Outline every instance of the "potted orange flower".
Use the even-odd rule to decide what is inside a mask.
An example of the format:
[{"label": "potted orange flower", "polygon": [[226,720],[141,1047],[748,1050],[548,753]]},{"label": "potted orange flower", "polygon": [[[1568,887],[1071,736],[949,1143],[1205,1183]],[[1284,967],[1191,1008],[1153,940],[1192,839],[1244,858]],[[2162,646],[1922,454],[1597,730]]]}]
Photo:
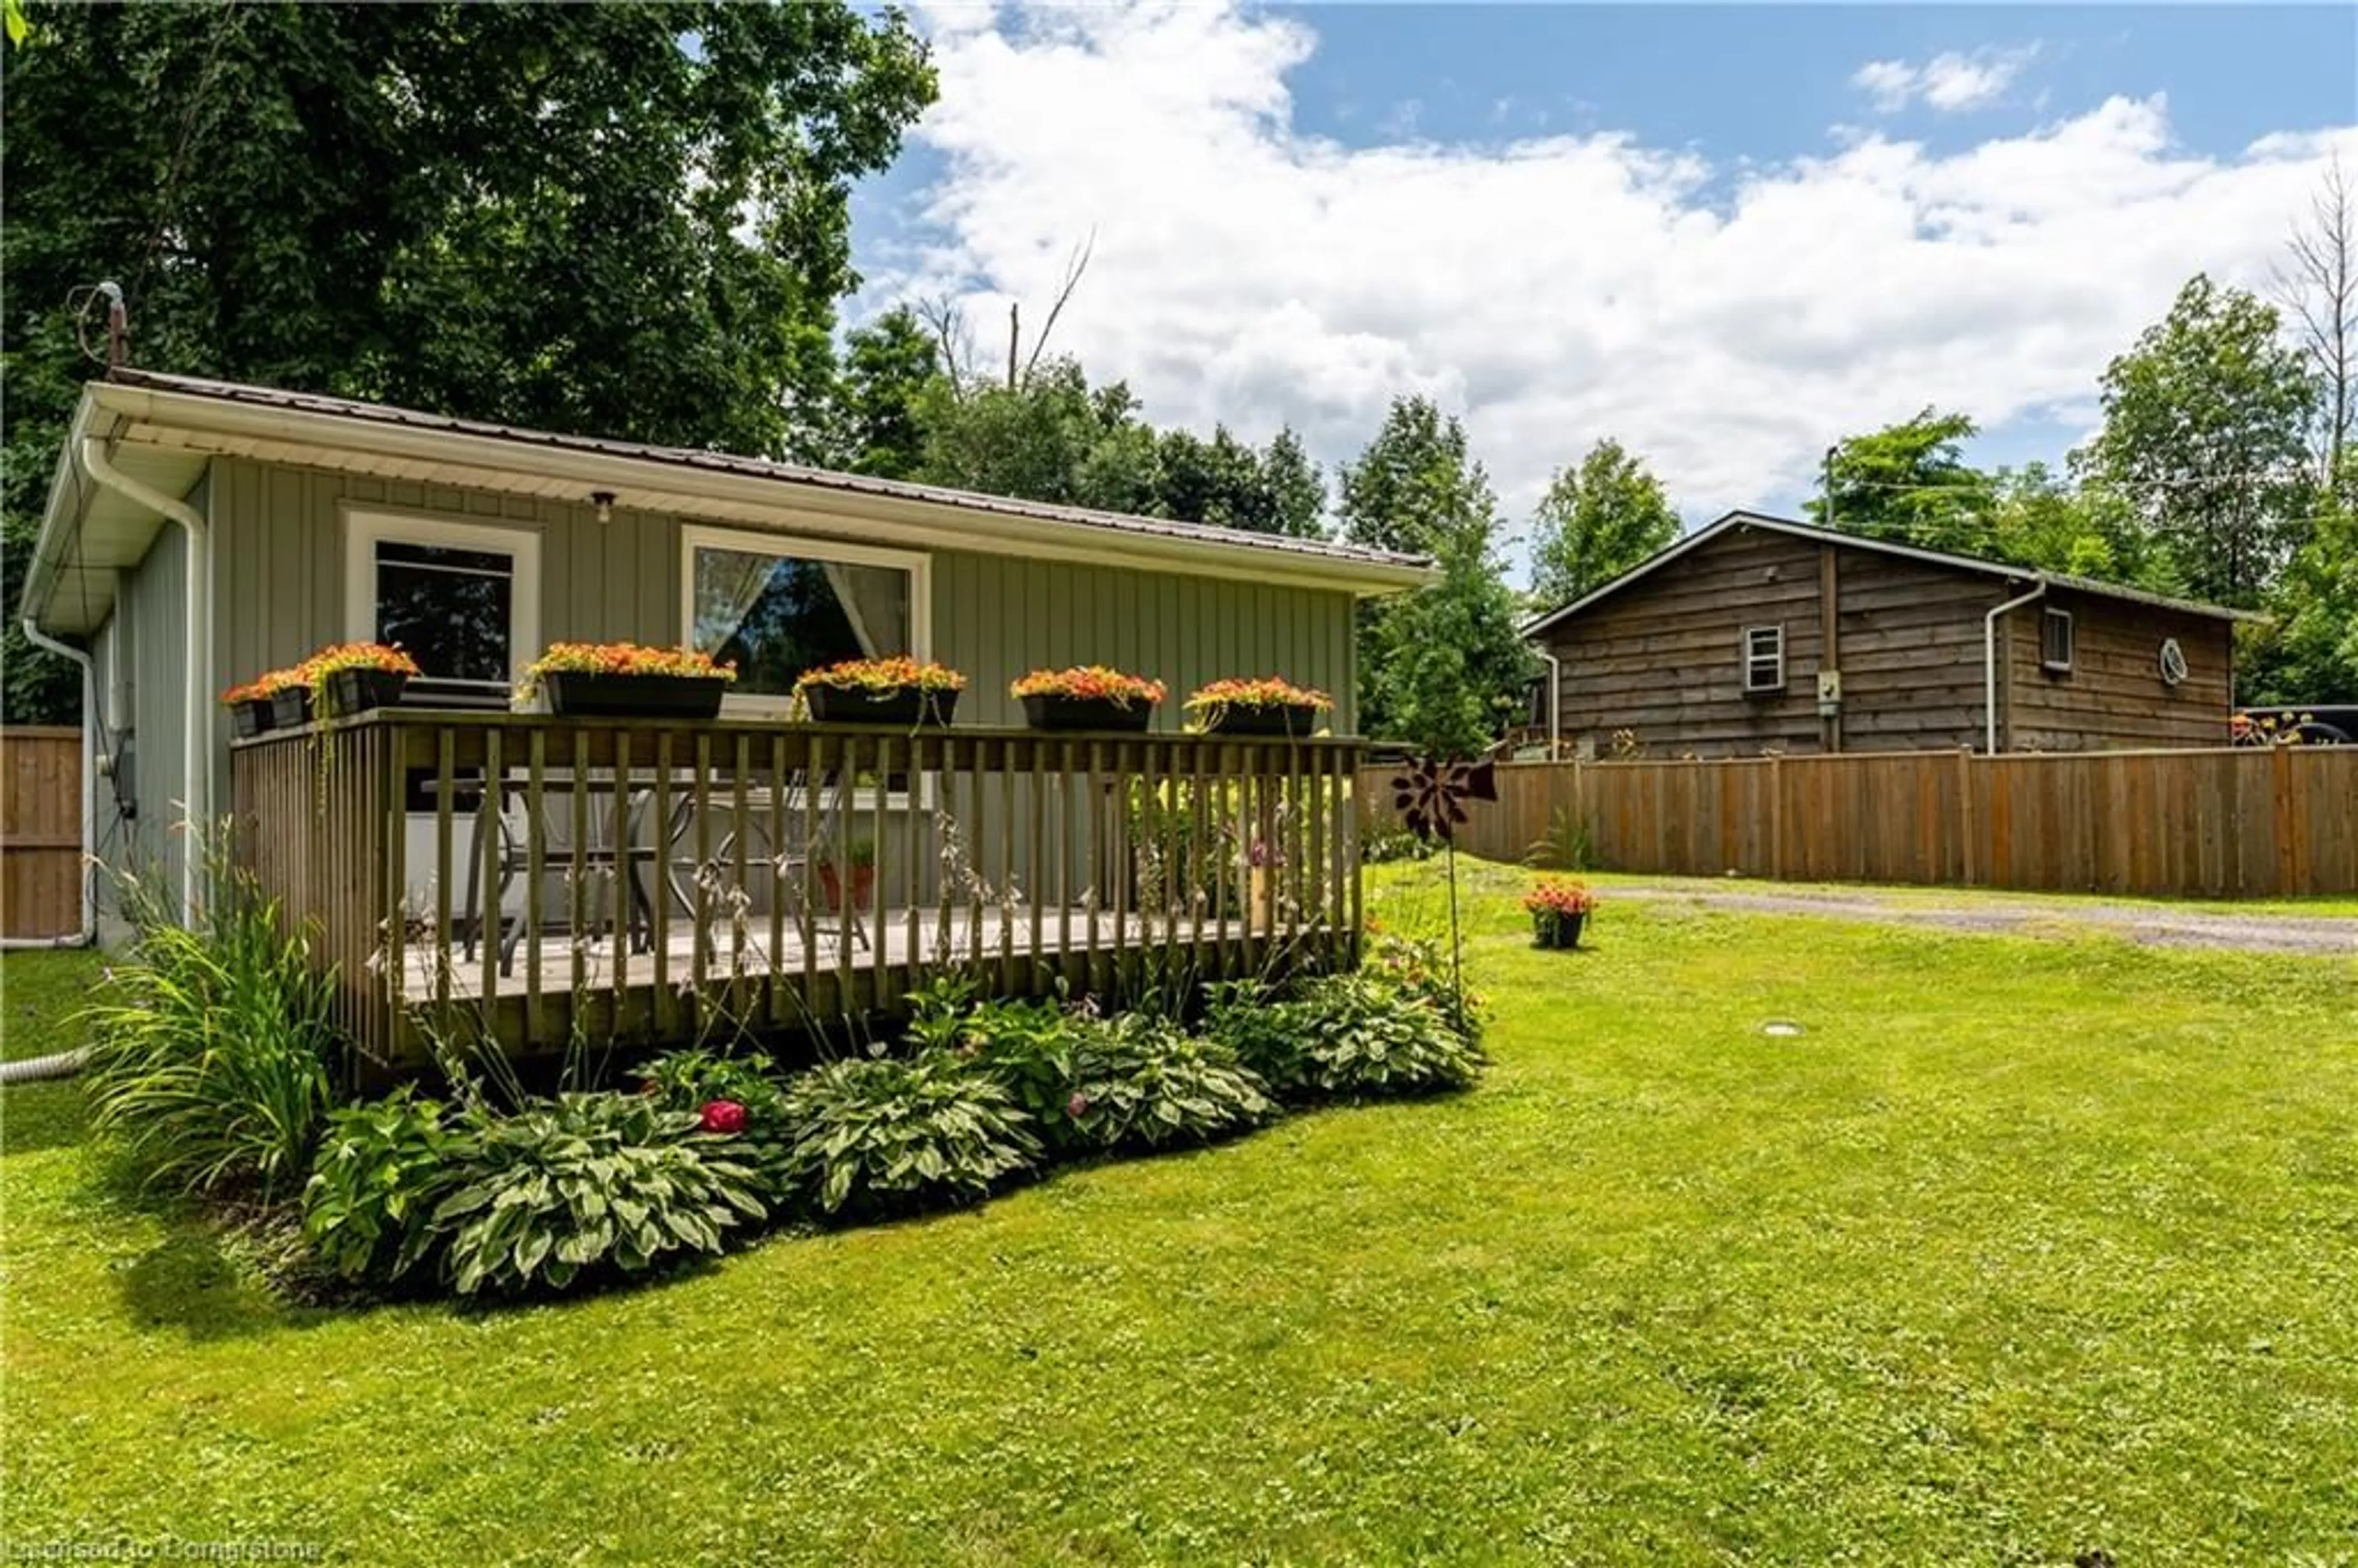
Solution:
[{"label": "potted orange flower", "polygon": [[1585,921],[1596,903],[1594,895],[1577,880],[1544,878],[1525,893],[1522,903],[1533,918],[1535,945],[1542,948],[1569,949],[1577,947]]},{"label": "potted orange flower", "polygon": [[268,671],[252,680],[227,689],[219,699],[231,711],[234,735],[239,739],[251,738],[267,732],[276,726],[276,701],[278,692],[302,684],[298,673],[292,668]]},{"label": "potted orange flower", "polygon": [[1057,670],[1037,669],[1011,683],[1010,693],[1023,704],[1028,723],[1033,728],[1053,730],[1143,731],[1148,728],[1153,708],[1167,694],[1163,683],[1098,665]]},{"label": "potted orange flower", "polygon": [[414,659],[398,646],[370,643],[334,644],[318,651],[297,668],[313,712],[325,717],[339,717],[376,708],[396,706],[409,680],[420,673]]},{"label": "potted orange flower", "polygon": [[805,703],[813,722],[879,724],[912,729],[924,724],[947,725],[951,720],[967,676],[942,665],[899,656],[853,660],[804,672],[796,680],[794,694]]},{"label": "potted orange flower", "polygon": [[558,643],[551,645],[527,669],[516,695],[527,698],[546,690],[551,711],[559,715],[653,717],[708,719],[717,716],[726,687],[736,678],[734,665],[717,663],[706,653],[624,643]]},{"label": "potted orange flower", "polygon": [[1216,681],[1191,694],[1184,706],[1204,730],[1238,735],[1305,737],[1314,732],[1322,714],[1333,707],[1328,695],[1272,676],[1254,679],[1228,678]]}]

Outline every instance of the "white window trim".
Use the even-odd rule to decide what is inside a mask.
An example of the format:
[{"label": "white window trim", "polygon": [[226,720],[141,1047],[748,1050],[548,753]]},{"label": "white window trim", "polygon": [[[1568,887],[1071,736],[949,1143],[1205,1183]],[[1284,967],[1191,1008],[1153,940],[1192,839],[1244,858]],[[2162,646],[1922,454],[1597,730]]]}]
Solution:
[{"label": "white window trim", "polygon": [[[2070,674],[2076,665],[2076,629],[2072,611],[2049,607],[2044,609],[2039,624],[2039,658],[2042,670],[2057,674]],[[2064,626],[2065,657],[2059,662],[2049,658],[2047,649],[2047,628],[2059,619]]]},{"label": "white window trim", "polygon": [[[910,577],[910,656],[922,663],[932,659],[932,557],[929,554],[849,543],[796,533],[683,524],[680,529],[679,647],[687,650],[691,644],[695,610],[694,553],[700,547],[898,569]],[[722,697],[722,716],[740,719],[783,719],[792,710],[791,696],[730,693]],[[874,792],[854,789],[849,805],[854,812],[874,809]],[[905,790],[885,795],[886,810],[905,810],[911,806]],[[935,794],[929,774],[920,794],[920,808],[931,809]]]},{"label": "white window trim", "polygon": [[346,512],[346,634],[353,641],[376,641],[376,545],[385,541],[431,546],[496,549],[511,555],[514,564],[510,618],[511,666],[507,676],[512,690],[540,650],[540,535],[536,531],[421,515],[353,509]]},{"label": "white window trim", "polygon": [[[1747,626],[1743,629],[1739,641],[1742,688],[1746,695],[1761,695],[1780,692],[1788,687],[1784,629],[1781,624]],[[1764,633],[1774,637],[1776,678],[1773,684],[1758,684],[1753,677],[1754,667],[1762,656],[1755,654],[1754,639]]]},{"label": "white window trim", "polygon": [[[910,655],[922,663],[931,658],[932,627],[931,557],[927,554],[852,544],[798,534],[684,524],[680,528],[680,584],[679,647],[689,648],[695,612],[694,554],[700,546],[788,558],[821,560],[903,570],[910,575]],[[767,694],[731,694],[723,697],[723,715],[742,718],[781,718],[790,711],[792,697]]]}]

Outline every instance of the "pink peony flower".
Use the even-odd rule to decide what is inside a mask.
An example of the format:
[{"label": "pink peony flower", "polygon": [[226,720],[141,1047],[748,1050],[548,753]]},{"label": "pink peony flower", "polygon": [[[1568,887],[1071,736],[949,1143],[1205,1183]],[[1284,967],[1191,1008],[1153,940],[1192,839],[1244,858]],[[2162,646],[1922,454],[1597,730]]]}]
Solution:
[{"label": "pink peony flower", "polygon": [[1076,1092],[1068,1100],[1066,1108],[1068,1117],[1077,1119],[1088,1110],[1090,1103],[1087,1098],[1083,1094]]},{"label": "pink peony flower", "polygon": [[701,1108],[700,1130],[730,1136],[742,1131],[747,1124],[747,1108],[739,1102],[722,1099],[708,1102]]}]

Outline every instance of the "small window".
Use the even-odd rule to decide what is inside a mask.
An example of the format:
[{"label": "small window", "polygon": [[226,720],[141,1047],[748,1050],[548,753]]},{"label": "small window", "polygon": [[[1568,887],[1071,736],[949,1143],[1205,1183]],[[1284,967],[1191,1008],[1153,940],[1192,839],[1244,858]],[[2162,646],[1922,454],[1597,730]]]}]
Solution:
[{"label": "small window", "polygon": [[2043,613],[2041,624],[2041,662],[2043,669],[2068,674],[2073,666],[2073,617],[2069,611],[2048,608]]},{"label": "small window", "polygon": [[435,520],[355,514],[352,518],[348,620],[352,636],[400,645],[416,660],[422,672],[410,689],[409,700],[459,706],[504,706],[522,663],[537,654],[537,535],[526,531]]},{"label": "small window", "polygon": [[1783,633],[1781,625],[1746,628],[1742,640],[1745,693],[1751,694],[1782,692],[1786,684]]}]

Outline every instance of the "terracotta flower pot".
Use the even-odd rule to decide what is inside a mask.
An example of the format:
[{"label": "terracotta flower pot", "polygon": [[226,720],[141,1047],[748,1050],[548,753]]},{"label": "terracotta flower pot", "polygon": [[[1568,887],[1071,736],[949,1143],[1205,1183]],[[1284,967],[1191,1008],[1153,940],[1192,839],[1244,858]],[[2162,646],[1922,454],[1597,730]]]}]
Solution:
[{"label": "terracotta flower pot", "polygon": [[[865,912],[872,908],[872,894],[876,868],[871,865],[855,865],[850,868],[850,889],[855,911]],[[838,867],[831,862],[822,862],[819,869],[828,913],[839,914],[843,907],[843,888]]]}]

